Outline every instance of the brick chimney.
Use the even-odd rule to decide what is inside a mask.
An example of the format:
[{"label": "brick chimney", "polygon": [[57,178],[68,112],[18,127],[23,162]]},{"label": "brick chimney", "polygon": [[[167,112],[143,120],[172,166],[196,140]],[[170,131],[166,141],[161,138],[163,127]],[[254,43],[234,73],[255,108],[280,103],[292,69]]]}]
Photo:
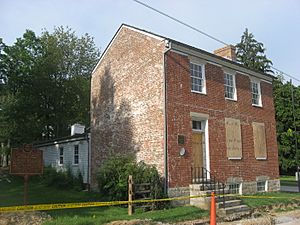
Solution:
[{"label": "brick chimney", "polygon": [[228,45],[226,46],[221,48],[214,51],[214,54],[230,60],[235,61],[236,61],[236,55],[235,50],[236,50],[234,46],[232,45]]}]

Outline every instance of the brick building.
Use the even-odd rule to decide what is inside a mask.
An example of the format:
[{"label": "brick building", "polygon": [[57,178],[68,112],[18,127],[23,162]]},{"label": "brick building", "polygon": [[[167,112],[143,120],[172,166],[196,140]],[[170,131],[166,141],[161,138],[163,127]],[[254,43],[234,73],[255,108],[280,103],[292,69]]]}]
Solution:
[{"label": "brick building", "polygon": [[235,52],[232,45],[217,50],[213,54],[177,41],[124,24],[119,29],[104,52],[92,75],[91,96],[91,166],[92,186],[96,186],[96,173],[109,151],[130,152],[134,153],[138,161],[142,160],[149,164],[155,165],[165,179],[166,188],[171,196],[189,192],[189,186],[195,178],[195,171],[204,171],[209,176],[215,176],[219,181],[223,182],[240,193],[252,193],[258,191],[273,191],[279,189],[278,150],[276,140],[276,128],[274,108],[272,93],[272,76],[251,70],[235,62]]}]

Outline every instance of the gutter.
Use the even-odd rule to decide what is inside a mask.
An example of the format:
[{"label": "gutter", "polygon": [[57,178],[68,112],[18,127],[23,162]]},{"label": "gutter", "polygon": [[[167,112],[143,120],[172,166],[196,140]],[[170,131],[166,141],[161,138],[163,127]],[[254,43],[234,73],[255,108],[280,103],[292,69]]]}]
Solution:
[{"label": "gutter", "polygon": [[86,135],[86,139],[88,147],[88,158],[87,173],[87,187],[89,192],[90,190],[90,184],[91,186],[90,177],[90,168],[91,170],[90,165],[91,158],[90,155],[90,136],[88,132]]},{"label": "gutter", "polygon": [[165,39],[165,48],[163,55],[163,70],[164,80],[163,78],[164,86],[164,179],[164,193],[167,194],[168,192],[168,164],[167,159],[168,161],[167,148],[167,139],[168,141],[167,134],[167,91],[166,72],[166,54],[171,48],[171,43],[169,40]]}]

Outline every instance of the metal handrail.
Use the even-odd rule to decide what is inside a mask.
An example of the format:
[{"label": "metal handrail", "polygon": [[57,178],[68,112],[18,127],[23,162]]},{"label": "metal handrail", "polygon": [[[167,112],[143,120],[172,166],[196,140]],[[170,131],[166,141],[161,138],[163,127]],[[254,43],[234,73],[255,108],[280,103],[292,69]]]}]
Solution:
[{"label": "metal handrail", "polygon": [[192,167],[191,170],[191,178],[192,184],[201,184],[200,186],[200,190],[204,191],[206,187],[209,191],[210,190],[214,191],[217,196],[221,197],[223,204],[224,209],[225,207],[225,186],[227,186],[223,183],[218,181],[215,176],[212,175],[210,171],[203,167]]}]

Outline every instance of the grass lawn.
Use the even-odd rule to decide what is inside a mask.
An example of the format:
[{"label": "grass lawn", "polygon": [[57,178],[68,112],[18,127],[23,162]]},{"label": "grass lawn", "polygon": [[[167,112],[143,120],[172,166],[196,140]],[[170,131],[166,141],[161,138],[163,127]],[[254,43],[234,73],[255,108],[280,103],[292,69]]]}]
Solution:
[{"label": "grass lawn", "polygon": [[[262,193],[256,194],[251,196],[251,198],[241,198],[243,202],[249,206],[249,207],[254,208],[258,207],[271,205],[283,203],[285,204],[292,203],[296,202],[300,204],[300,194],[298,193],[275,192],[274,192],[271,192],[267,193]],[[276,197],[274,198],[264,198],[266,197]],[[296,197],[297,199],[297,200],[295,199]],[[256,197],[258,198],[253,198]]]},{"label": "grass lawn", "polygon": [[298,185],[296,179],[295,181],[295,176],[281,176],[280,179],[280,184],[283,186],[296,186]]},{"label": "grass lawn", "polygon": [[[71,190],[59,190],[52,187],[48,187],[41,183],[40,180],[35,177],[31,177],[29,181],[28,191],[28,200],[29,204],[59,203],[77,202],[84,201],[100,201],[100,197],[99,194],[93,193],[83,192],[79,192]],[[0,206],[8,206],[23,205],[23,198],[24,182],[22,177],[12,176],[8,177],[11,182],[7,182],[6,179],[1,179],[0,184]]]},{"label": "grass lawn", "polygon": [[[68,224],[83,225],[98,225],[117,220],[140,219],[150,219],[155,221],[170,222],[175,222],[202,218],[208,216],[208,212],[194,207],[189,206],[172,208],[164,210],[160,210],[145,212],[138,208],[133,216],[127,216],[127,208],[114,206],[116,207],[99,207],[75,209],[53,210],[46,212],[51,215],[53,219],[44,223],[48,225]],[[59,190],[55,188],[46,186],[36,178],[31,178],[29,184],[29,204],[56,203],[81,202],[96,201],[101,201],[101,197],[98,193],[81,192],[70,190]],[[6,179],[0,179],[0,206],[6,206],[23,205],[23,179],[20,177],[8,177],[11,182],[7,182]]]},{"label": "grass lawn", "polygon": [[209,216],[208,215],[208,211],[201,210],[195,207],[187,206],[182,207],[178,207],[165,210],[160,210],[145,212],[139,209],[131,216],[127,216],[127,208],[115,207],[110,207],[88,208],[80,209],[58,210],[48,212],[54,219],[50,221],[45,222],[46,225],[61,225],[66,224],[83,225],[90,224],[88,225],[104,224],[113,221],[119,220],[142,219],[150,219],[154,221],[169,222],[177,222],[181,221],[197,219]]}]

